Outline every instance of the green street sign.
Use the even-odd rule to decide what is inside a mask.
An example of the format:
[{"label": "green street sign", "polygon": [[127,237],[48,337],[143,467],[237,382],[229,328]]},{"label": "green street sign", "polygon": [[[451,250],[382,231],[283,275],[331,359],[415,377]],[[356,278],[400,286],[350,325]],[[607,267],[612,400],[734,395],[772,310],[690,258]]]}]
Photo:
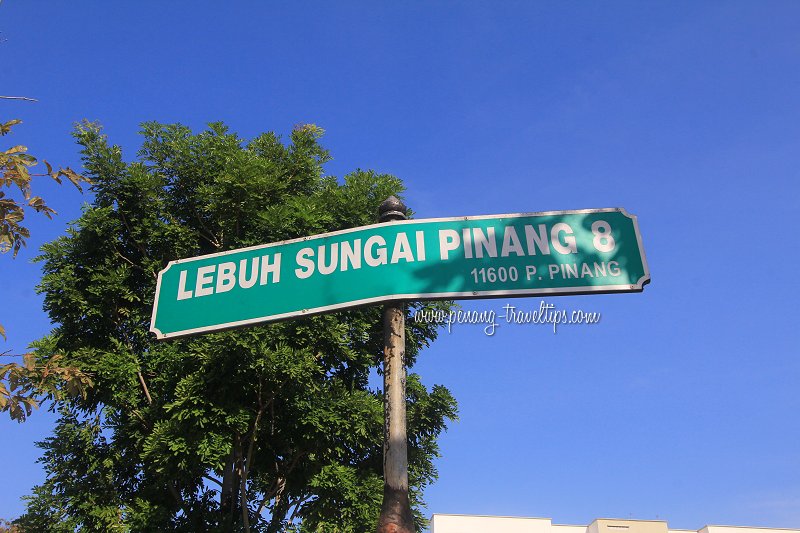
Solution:
[{"label": "green street sign", "polygon": [[170,262],[159,274],[150,330],[163,339],[314,314],[393,300],[453,299],[641,291],[650,278],[636,218],[620,208],[396,221]]}]

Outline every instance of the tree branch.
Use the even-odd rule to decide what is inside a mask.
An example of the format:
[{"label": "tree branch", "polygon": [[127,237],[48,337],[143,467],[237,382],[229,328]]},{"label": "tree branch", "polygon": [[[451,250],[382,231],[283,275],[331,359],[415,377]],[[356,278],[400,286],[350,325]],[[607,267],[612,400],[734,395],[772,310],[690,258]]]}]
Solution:
[{"label": "tree branch", "polygon": [[245,468],[244,464],[242,464],[240,470],[240,485],[241,483],[240,494],[242,511],[243,525],[245,533],[250,533],[249,514],[249,509],[247,500],[246,485],[247,482]]},{"label": "tree branch", "polygon": [[232,443],[230,452],[223,471],[223,476],[220,494],[220,506],[223,510],[227,509],[226,514],[230,514],[230,510],[234,483],[235,465],[235,447]]},{"label": "tree branch", "polygon": [[289,474],[293,471],[300,459],[308,453],[304,451],[299,451],[286,470],[285,476],[280,473],[280,467],[277,461],[275,463],[276,480],[270,488],[270,489],[265,492],[257,513],[260,516],[267,502],[276,496],[276,506],[279,502],[279,500]]},{"label": "tree branch", "polygon": [[275,503],[272,509],[272,517],[269,525],[267,531],[278,531],[277,527],[282,523],[288,510],[288,506],[283,510],[285,505],[284,498],[287,480],[285,476],[279,476],[277,482],[277,490],[275,496]]},{"label": "tree branch", "polygon": [[234,518],[237,513],[236,505],[240,500],[240,480],[237,478],[241,475],[240,465],[242,460],[241,437],[237,431],[233,438],[231,454],[226,470],[221,493],[221,505],[223,512],[226,516],[226,531],[233,531]]},{"label": "tree branch", "polygon": [[[254,422],[249,441],[245,464],[244,465],[244,473],[245,478],[248,476],[253,454],[255,442],[260,421],[266,407],[263,403],[261,394],[262,392],[262,382],[259,381],[258,399],[259,403],[259,408]],[[271,398],[269,402],[270,406],[272,404],[273,398]]]},{"label": "tree branch", "polygon": [[249,508],[247,504],[247,491],[246,482],[248,477],[253,455],[254,447],[260,420],[264,412],[266,406],[263,405],[261,394],[262,390],[262,382],[259,380],[258,400],[259,404],[259,408],[251,431],[245,460],[241,463],[241,495],[243,523],[245,532],[249,533],[250,529],[249,520]]},{"label": "tree branch", "polygon": [[213,477],[208,475],[204,475],[203,478],[216,483],[221,487],[222,487],[222,481],[219,480]]},{"label": "tree branch", "polygon": [[38,102],[38,100],[33,98],[21,96],[4,96],[0,95],[0,99],[14,100],[18,100],[34,102]]},{"label": "tree branch", "polygon": [[146,274],[152,274],[156,278],[158,277],[157,273],[147,270],[141,266],[135,263],[130,259],[124,255],[115,247],[115,252],[118,257],[123,260],[127,263],[133,268],[138,270]]},{"label": "tree branch", "polygon": [[[138,249],[144,258],[149,259],[149,255],[143,245],[136,240],[133,235],[133,231],[127,220],[124,213],[120,207],[117,211],[121,218],[121,220],[128,231],[128,236],[130,239]],[[119,199],[116,199],[118,203],[119,206]]]},{"label": "tree branch", "polygon": [[147,400],[149,405],[152,405],[152,399],[149,392],[148,388],[144,380],[142,373],[139,371],[137,371],[137,375],[144,391]]},{"label": "tree branch", "polygon": [[195,215],[197,220],[202,228],[208,235],[204,235],[202,230],[198,232],[199,236],[203,238],[213,246],[218,249],[222,247],[222,245],[216,237],[205,224],[202,219],[199,213],[195,210]]},{"label": "tree branch", "polygon": [[168,488],[171,494],[177,503],[184,513],[188,514],[184,501],[175,485],[168,481]]},{"label": "tree branch", "polygon": [[288,522],[288,525],[292,525],[293,521],[295,518],[301,507],[301,505],[310,499],[315,495],[312,493],[289,504],[290,509],[293,505],[294,508]]}]

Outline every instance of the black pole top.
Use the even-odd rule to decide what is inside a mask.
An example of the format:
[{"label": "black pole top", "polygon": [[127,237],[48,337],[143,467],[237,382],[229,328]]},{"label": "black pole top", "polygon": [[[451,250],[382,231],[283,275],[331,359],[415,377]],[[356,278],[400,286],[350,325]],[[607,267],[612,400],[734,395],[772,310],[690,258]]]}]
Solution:
[{"label": "black pole top", "polygon": [[393,220],[405,220],[406,218],[407,207],[396,196],[391,196],[381,203],[379,210],[379,218],[380,222],[385,222]]}]

